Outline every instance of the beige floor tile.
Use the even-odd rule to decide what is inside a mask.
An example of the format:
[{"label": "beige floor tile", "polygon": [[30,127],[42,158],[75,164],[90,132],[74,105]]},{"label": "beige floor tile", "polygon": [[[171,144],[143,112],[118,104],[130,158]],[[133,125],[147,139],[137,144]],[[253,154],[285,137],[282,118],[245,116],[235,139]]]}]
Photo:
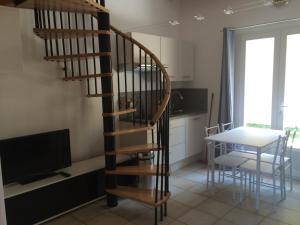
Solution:
[{"label": "beige floor tile", "polygon": [[188,211],[190,210],[190,208],[186,206],[179,202],[173,200],[169,200],[168,203],[168,216],[174,219],[176,219],[184,214]]},{"label": "beige floor tile", "polygon": [[[153,225],[154,223],[155,218],[154,215],[154,210],[151,210],[153,211],[141,215],[135,219],[130,222],[134,224],[137,225]],[[169,217],[163,217],[163,221],[161,223],[160,218],[160,213],[158,209],[158,224],[161,225],[165,225],[169,224],[175,220]]]},{"label": "beige floor tile", "polygon": [[170,225],[187,225],[179,221],[175,221],[169,224]]},{"label": "beige floor tile", "polygon": [[288,197],[277,206],[281,207],[294,210],[300,212],[300,200],[298,199],[293,198],[289,197]]},{"label": "beige floor tile", "polygon": [[270,203],[261,201],[260,203],[260,207],[259,211],[256,211],[255,204],[256,204],[256,200],[253,198],[246,198],[242,203],[237,205],[236,207],[238,208],[247,210],[253,212],[257,213],[263,216],[266,216],[271,214],[273,209],[273,205]]},{"label": "beige floor tile", "polygon": [[115,215],[111,213],[103,213],[101,214],[95,218],[86,223],[88,225],[120,225],[124,225],[128,223],[129,221],[119,216]]},{"label": "beige floor tile", "polygon": [[66,215],[61,217],[60,217],[51,221],[44,223],[44,225],[85,225],[71,216],[70,215]]},{"label": "beige floor tile", "polygon": [[132,220],[136,218],[140,215],[144,213],[146,213],[150,210],[154,210],[140,203],[129,200],[128,200],[119,204],[117,207],[110,209],[110,212],[117,215],[122,217],[128,220]]},{"label": "beige floor tile", "polygon": [[217,220],[217,218],[209,214],[202,212],[198,210],[192,209],[182,216],[177,219],[177,220],[189,225],[210,225],[214,224]]},{"label": "beige floor tile", "polygon": [[280,221],[273,220],[268,218],[267,218],[265,219],[264,219],[262,223],[259,224],[262,225],[288,225],[288,224],[280,222]]},{"label": "beige floor tile", "polygon": [[228,221],[223,218],[221,219],[214,224],[215,225],[237,225],[231,221]]},{"label": "beige floor tile", "polygon": [[231,189],[227,189],[220,191],[216,191],[213,193],[211,193],[211,198],[216,199],[214,200],[220,201],[224,203],[229,204],[233,206],[236,206],[239,202],[239,198],[237,194],[236,200],[234,200],[233,195],[233,193]]},{"label": "beige floor tile", "polygon": [[182,177],[193,182],[204,183],[206,183],[206,176],[205,176],[202,174],[195,172],[191,172],[186,174]]},{"label": "beige floor tile", "polygon": [[271,217],[282,222],[287,223],[293,225],[299,225],[300,223],[300,216],[299,212],[283,208],[279,208],[275,210],[277,211],[276,212],[271,214]]},{"label": "beige floor tile", "polygon": [[186,192],[181,193],[177,195],[173,198],[173,199],[185,205],[190,207],[194,207],[198,205],[202,202],[207,199],[205,196],[203,196],[189,192],[188,191]]},{"label": "beige floor tile", "polygon": [[108,208],[101,206],[104,204],[102,204],[98,203],[100,204],[93,204],[85,206],[71,213],[72,216],[79,220],[83,222],[87,222],[87,221],[91,220],[96,217],[100,214],[105,212],[109,209]]},{"label": "beige floor tile", "polygon": [[257,214],[244,210],[235,208],[235,209],[232,210],[224,217],[225,219],[233,222],[240,225],[258,225],[261,220],[262,222],[263,217]]},{"label": "beige floor tile", "polygon": [[186,190],[194,186],[194,183],[193,182],[183,178],[179,177],[170,177],[170,185],[173,185],[179,188]]},{"label": "beige floor tile", "polygon": [[202,202],[197,208],[198,209],[202,211],[213,215],[219,218],[224,216],[227,213],[233,208],[233,206],[220,202],[216,201],[212,199],[208,199],[208,200]]},{"label": "beige floor tile", "polygon": [[184,190],[173,185],[170,185],[169,189],[171,193],[171,194],[173,197],[180,193],[184,192],[186,190]]}]

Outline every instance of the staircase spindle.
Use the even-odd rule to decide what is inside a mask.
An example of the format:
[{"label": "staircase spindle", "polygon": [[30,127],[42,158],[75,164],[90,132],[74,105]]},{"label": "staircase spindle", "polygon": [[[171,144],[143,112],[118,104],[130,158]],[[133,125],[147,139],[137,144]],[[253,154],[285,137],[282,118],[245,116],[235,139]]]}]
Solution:
[{"label": "staircase spindle", "polygon": [[[160,118],[162,126],[161,127],[162,133],[161,131],[161,136],[162,154],[162,158],[160,166],[161,173],[160,178],[161,178],[160,183],[160,200],[162,200],[164,195],[164,190],[163,192],[164,184],[164,169],[165,151],[165,132],[164,134],[165,129],[164,118],[164,113],[163,116]],[[163,218],[163,205],[161,205],[160,208],[160,219],[162,222]]]},{"label": "staircase spindle", "polygon": [[142,50],[140,47],[139,56],[139,96],[140,112],[140,125],[142,122],[142,113],[143,115],[142,108],[142,82],[141,78],[142,74]]},{"label": "staircase spindle", "polygon": [[[55,41],[56,51],[56,55],[58,56],[60,55],[59,50],[58,40],[57,31],[55,34]],[[54,10],[52,12],[53,22],[54,28],[56,31],[57,27],[56,14]]]},{"label": "staircase spindle", "polygon": [[[50,55],[53,56],[54,54],[53,55],[53,50],[52,35],[50,31],[49,37],[50,35],[49,39],[50,45]],[[51,11],[47,10],[48,27],[46,28],[51,29],[51,23],[50,16],[50,12]]]},{"label": "staircase spindle", "polygon": [[117,82],[118,94],[118,104],[120,110],[121,108],[121,100],[120,85],[121,84],[120,81],[120,68],[119,53],[119,36],[120,35],[116,34],[116,53],[117,69],[117,78],[118,84]]},{"label": "staircase spindle", "polygon": [[147,74],[148,73],[147,66],[147,54],[145,51],[145,68],[144,66],[145,70],[144,74],[145,76],[144,75],[145,79],[144,77],[145,80],[145,122],[148,123],[148,94],[147,83],[148,79]]},{"label": "staircase spindle", "polygon": [[127,67],[126,52],[126,41],[124,37],[123,38],[123,53],[124,57],[123,55],[124,59],[124,77],[125,93],[125,108],[128,109],[128,103],[127,105],[128,101],[127,84]]},{"label": "staircase spindle", "polygon": [[[42,28],[45,29],[46,29],[47,25],[46,24],[46,19],[45,10],[41,10],[42,16],[42,25],[43,23]],[[48,41],[46,37],[44,38],[45,46],[45,54],[47,58],[49,56],[48,47]]]},{"label": "staircase spindle", "polygon": [[[73,50],[72,37],[70,32],[69,35],[69,51],[70,55],[73,55]],[[72,77],[74,77],[74,64],[72,56],[70,60],[71,69]],[[71,18],[70,13],[69,11],[67,15],[68,19],[68,29],[72,29],[71,22]]]},{"label": "staircase spindle", "polygon": [[151,55],[150,62],[151,67],[150,76],[151,81],[150,83],[150,87],[151,91],[149,92],[151,92],[150,99],[150,118],[153,118],[153,59]]},{"label": "staircase spindle", "polygon": [[[93,57],[93,61],[94,75],[98,74],[97,73],[96,64],[96,59],[95,54]],[[92,47],[93,55],[95,52],[95,37],[93,32],[92,37]],[[91,17],[91,30],[94,31],[94,20],[92,14]],[[95,76],[94,80],[95,90],[98,90],[97,79]]]},{"label": "staircase spindle", "polygon": [[[134,63],[134,45],[133,41],[131,45],[131,49],[132,65],[132,97],[133,109],[135,109],[135,78]],[[133,112],[133,124],[135,124],[135,112]]]},{"label": "staircase spindle", "polygon": [[[80,47],[79,42],[78,33],[76,33],[76,39],[77,49],[77,53],[79,56],[81,52],[80,51]],[[83,76],[82,75],[81,66],[81,61],[79,57],[78,58],[78,67],[79,77]],[[75,17],[75,28],[77,32],[78,30],[78,17],[76,12],[74,13]],[[88,90],[89,93],[89,81],[87,81],[88,85],[87,84]]]},{"label": "staircase spindle", "polygon": [[[61,39],[63,51],[63,55],[65,58],[66,53],[65,40],[65,36],[63,31],[62,33],[62,37]],[[61,30],[64,30],[64,23],[63,25],[64,21],[63,18],[62,11],[59,12],[60,20],[60,26]],[[69,77],[68,76],[68,72],[66,60],[64,58],[64,68],[65,78]]]},{"label": "staircase spindle", "polygon": [[[86,36],[85,31],[84,33],[84,50],[86,55],[88,53],[87,48],[87,43]],[[82,25],[83,31],[87,30],[86,29],[85,19],[85,15],[86,14],[82,13]],[[88,58],[85,58],[86,71],[86,75],[89,76],[89,69]],[[90,80],[88,77],[87,81],[88,91],[88,95],[90,95]],[[96,88],[95,90],[95,94],[99,93],[98,92]]]}]

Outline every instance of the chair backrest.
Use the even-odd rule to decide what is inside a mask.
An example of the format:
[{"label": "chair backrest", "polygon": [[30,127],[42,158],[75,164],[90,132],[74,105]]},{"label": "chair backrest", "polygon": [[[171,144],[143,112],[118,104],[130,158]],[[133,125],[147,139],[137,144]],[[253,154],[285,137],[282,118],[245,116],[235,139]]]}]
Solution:
[{"label": "chair backrest", "polygon": [[227,131],[233,129],[234,127],[234,126],[233,122],[228,122],[230,123],[221,123],[221,132]]},{"label": "chair backrest", "polygon": [[[279,136],[276,142],[276,146],[274,156],[272,165],[273,169],[274,172],[275,168],[275,165],[279,164],[277,163],[279,158],[281,158],[280,155],[281,157],[283,150],[284,152],[284,146],[286,138],[285,136]],[[281,160],[280,161],[281,163]]]},{"label": "chair backrest", "polygon": [[220,133],[220,128],[218,123],[216,126],[210,127],[205,127],[205,133],[206,137],[208,137],[212,135]]},{"label": "chair backrest", "polygon": [[288,142],[290,135],[290,130],[287,130],[285,136],[281,137],[280,135],[277,141],[276,148],[276,149],[273,161],[273,169],[276,164],[278,164],[278,159],[280,160],[280,164],[283,165],[284,163],[284,156],[285,158]]}]

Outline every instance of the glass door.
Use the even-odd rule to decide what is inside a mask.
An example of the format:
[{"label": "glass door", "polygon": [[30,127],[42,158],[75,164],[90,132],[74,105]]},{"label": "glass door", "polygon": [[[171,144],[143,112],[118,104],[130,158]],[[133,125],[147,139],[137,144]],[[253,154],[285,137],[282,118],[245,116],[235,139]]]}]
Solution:
[{"label": "glass door", "polygon": [[296,146],[300,147],[300,105],[299,101],[300,83],[300,29],[296,30],[290,30],[282,28],[269,31],[267,35],[261,30],[257,32],[243,35],[239,40],[240,59],[237,57],[238,67],[238,78],[236,82],[236,93],[235,102],[237,106],[235,109],[238,113],[235,114],[235,118],[238,122],[238,125],[242,125],[250,127],[280,129],[288,129],[297,127],[299,130],[296,137]]},{"label": "glass door", "polygon": [[272,106],[273,90],[274,68],[274,59],[275,37],[270,37],[268,38],[262,38],[256,39],[246,40],[245,45],[245,67],[244,90],[244,126],[264,128],[271,128],[272,124]]},{"label": "glass door", "polygon": [[[300,80],[300,65],[299,61],[300,57],[300,33],[289,33],[291,34],[284,33],[283,44],[285,52],[285,63],[283,71],[284,81],[282,85],[284,85],[283,98],[283,102],[281,106],[280,112],[282,116],[282,128],[287,129],[296,127],[300,129],[300,106],[299,102]],[[296,140],[296,145],[300,148],[300,134],[297,133]]]}]

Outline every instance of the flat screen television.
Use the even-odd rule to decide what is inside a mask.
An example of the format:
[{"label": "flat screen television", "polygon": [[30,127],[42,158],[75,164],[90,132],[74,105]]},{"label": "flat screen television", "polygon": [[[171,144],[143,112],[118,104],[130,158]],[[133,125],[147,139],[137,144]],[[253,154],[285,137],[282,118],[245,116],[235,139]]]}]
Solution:
[{"label": "flat screen television", "polygon": [[0,151],[3,181],[4,184],[15,182],[23,183],[36,177],[42,176],[66,167],[71,166],[71,161],[70,140],[69,129],[54,131],[26,136],[0,140]]}]

